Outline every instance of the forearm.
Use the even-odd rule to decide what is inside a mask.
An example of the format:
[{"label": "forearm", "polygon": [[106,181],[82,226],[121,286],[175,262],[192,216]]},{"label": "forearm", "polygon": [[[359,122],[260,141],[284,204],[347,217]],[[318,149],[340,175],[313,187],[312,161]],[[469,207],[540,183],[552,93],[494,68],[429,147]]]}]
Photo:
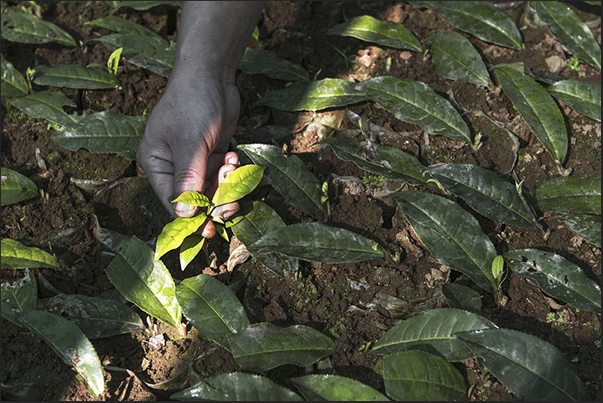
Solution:
[{"label": "forearm", "polygon": [[216,78],[228,82],[234,80],[235,73],[253,30],[258,22],[265,1],[186,1],[183,8],[178,35],[174,68],[174,72],[178,74],[183,73],[192,77]]}]

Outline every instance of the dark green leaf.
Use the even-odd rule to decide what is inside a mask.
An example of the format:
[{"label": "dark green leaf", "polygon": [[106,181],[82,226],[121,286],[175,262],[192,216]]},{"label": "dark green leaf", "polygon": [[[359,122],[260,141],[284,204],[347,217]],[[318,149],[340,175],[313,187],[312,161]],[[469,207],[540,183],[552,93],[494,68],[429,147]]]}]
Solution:
[{"label": "dark green leaf", "polygon": [[489,238],[483,232],[476,218],[464,210],[456,203],[439,196],[423,192],[404,191],[391,195],[396,199],[401,210],[420,239],[439,262],[470,277],[477,285],[488,291],[493,291],[494,280],[491,271],[491,264],[497,253]]},{"label": "dark green leaf", "polygon": [[288,364],[303,366],[312,365],[321,359],[334,353],[334,342],[328,337],[310,327],[299,325],[287,327],[281,327],[268,323],[257,323],[227,338],[229,342],[234,358],[244,371],[264,372],[276,367]]},{"label": "dark green leaf", "polygon": [[318,220],[322,220],[326,215],[326,209],[321,200],[322,192],[320,183],[313,173],[308,170],[303,163],[297,156],[293,155],[289,157],[284,156],[281,149],[275,146],[264,144],[248,144],[238,146],[238,148],[244,151],[255,164],[266,167],[265,175],[272,185],[283,197],[300,210]]},{"label": "dark green leaf", "polygon": [[467,125],[455,109],[448,101],[437,94],[427,85],[421,82],[393,77],[384,76],[366,80],[358,84],[358,90],[385,109],[394,114],[397,119],[420,126],[424,130],[429,134],[445,136],[472,144],[471,134]]},{"label": "dark green leaf", "polygon": [[600,47],[592,32],[585,23],[584,24],[571,8],[557,1],[538,1],[534,3],[537,14],[547,25],[551,32],[559,41],[563,45],[576,56],[585,61],[600,71],[601,69],[601,52]]},{"label": "dark green leaf", "polygon": [[114,89],[118,87],[119,83],[115,76],[104,70],[94,69],[87,68],[77,64],[68,65],[50,66],[40,65],[36,67],[34,77],[34,84],[79,89]]},{"label": "dark green leaf", "polygon": [[308,72],[301,66],[290,62],[277,56],[275,53],[264,50],[255,50],[247,47],[239,65],[239,69],[248,74],[261,74],[267,77],[277,79],[291,81],[309,81]]},{"label": "dark green leaf", "polygon": [[227,337],[246,329],[250,324],[242,305],[232,290],[211,275],[202,274],[183,280],[176,288],[176,296],[185,316],[203,335],[229,350]]},{"label": "dark green leaf", "polygon": [[157,37],[162,38],[157,33],[139,24],[127,19],[115,16],[108,16],[103,18],[93,20],[89,22],[85,22],[84,25],[92,25],[118,32],[117,33],[138,35],[139,37],[143,37],[147,36],[152,37]]},{"label": "dark green leaf", "polygon": [[563,221],[565,225],[570,231],[579,236],[588,242],[600,248],[601,246],[601,215],[579,214],[571,214],[560,217]]},{"label": "dark green leaf", "polygon": [[493,220],[501,221],[507,224],[523,227],[531,227],[533,215],[523,203],[514,185],[500,177],[497,173],[473,164],[449,163],[431,167],[427,169],[427,173],[442,184],[445,189],[460,197],[473,209],[484,216]]},{"label": "dark green leaf", "polygon": [[184,218],[178,217],[164,226],[164,227],[157,239],[155,253],[155,260],[159,260],[164,254],[179,247],[188,236],[196,232],[207,219],[207,214],[200,212],[196,215],[189,218]]},{"label": "dark green leaf", "polygon": [[130,240],[109,265],[105,271],[110,280],[113,284],[127,300],[135,304],[141,309],[150,315],[162,321],[175,327],[179,326],[181,318],[181,308],[176,298],[174,281],[169,271],[161,261],[154,260],[154,253],[147,245],[133,235]]},{"label": "dark green leaf", "polygon": [[15,12],[11,13],[2,13],[1,23],[2,25],[1,38],[13,42],[40,44],[55,42],[68,46],[76,46],[75,40],[66,32],[51,22],[45,21],[32,14],[20,12]]},{"label": "dark green leaf", "polygon": [[436,73],[443,77],[451,80],[455,80],[467,77],[469,83],[488,87],[489,79],[488,71],[480,55],[469,41],[462,35],[452,31],[445,31],[440,30],[430,33],[432,60]]},{"label": "dark green leaf", "polygon": [[535,191],[538,207],[543,211],[550,211],[558,213],[581,213],[601,215],[601,174],[585,174],[566,177],[555,177],[537,187]]},{"label": "dark green leaf", "polygon": [[245,165],[236,169],[227,176],[218,187],[212,199],[212,202],[214,206],[230,203],[238,200],[242,198],[253,191],[261,181],[265,168],[264,166],[252,165]]},{"label": "dark green leaf", "polygon": [[70,126],[75,124],[83,118],[75,114],[69,116],[62,107],[67,106],[75,108],[76,103],[61,92],[40,91],[24,97],[11,99],[10,103],[18,109],[32,117],[39,118],[43,118],[61,126]]},{"label": "dark green leaf", "polygon": [[150,9],[154,7],[160,6],[164,6],[181,7],[181,1],[140,1],[116,1],[110,2],[114,8],[118,9],[122,7],[127,7],[142,11]]},{"label": "dark green leaf", "polygon": [[301,393],[307,401],[389,401],[388,398],[376,390],[354,379],[336,375],[320,374],[313,374],[292,378],[291,381]]},{"label": "dark green leaf", "polygon": [[476,355],[482,357],[487,368],[499,381],[513,393],[525,401],[551,401],[582,400],[586,397],[583,385],[559,350],[552,345],[534,336],[510,329],[486,329],[456,334],[458,338],[466,343]]},{"label": "dark green leaf", "polygon": [[387,356],[383,359],[383,375],[387,394],[394,400],[413,401],[442,401],[465,400],[466,394],[466,388],[464,380],[460,372],[443,358],[421,351],[406,351]]},{"label": "dark green leaf", "polygon": [[33,181],[20,173],[4,167],[1,167],[1,174],[0,190],[1,194],[1,206],[4,206],[13,204],[39,196],[39,193],[37,187]]},{"label": "dark green leaf", "polygon": [[45,251],[35,247],[29,247],[24,245],[17,241],[7,238],[3,238],[1,241],[1,267],[6,268],[22,269],[23,268],[60,268],[56,258]]},{"label": "dark green leaf", "polygon": [[600,122],[601,122],[601,83],[593,83],[577,80],[563,80],[550,85],[547,89],[551,95],[558,99],[571,108],[584,115]]},{"label": "dark green leaf", "polygon": [[252,247],[261,250],[277,252],[304,260],[328,263],[343,263],[377,259],[384,257],[384,250],[375,242],[354,232],[341,228],[332,227],[316,222],[305,222],[307,223],[294,224],[269,232],[253,244]]},{"label": "dark green leaf", "polygon": [[389,21],[383,21],[367,15],[357,17],[353,18],[343,23],[337,25],[331,28],[327,31],[327,35],[338,35],[352,37],[365,41],[377,43],[377,44],[398,49],[406,49],[421,52],[421,43],[410,31],[401,24],[396,23]]},{"label": "dark green leaf", "polygon": [[35,276],[31,273],[29,269],[25,269],[23,277],[12,282],[2,282],[1,297],[2,302],[0,305],[2,317],[20,326],[22,326],[16,315],[21,312],[35,309],[38,291]]},{"label": "dark green leaf", "polygon": [[94,153],[114,153],[131,160],[136,159],[136,153],[146,125],[145,117],[119,115],[109,111],[104,111],[91,114],[82,119],[76,125],[64,127],[54,133],[52,139],[60,145],[73,151],[84,148]]},{"label": "dark green leaf", "polygon": [[18,97],[26,95],[29,90],[29,86],[26,80],[20,72],[15,69],[11,62],[6,59],[2,53],[1,58],[1,90],[2,96],[13,97]]},{"label": "dark green leaf", "polygon": [[482,304],[481,300],[482,296],[475,290],[469,287],[454,283],[448,283],[443,285],[442,291],[450,308],[463,309],[475,312],[480,312]]},{"label": "dark green leaf", "polygon": [[601,290],[598,284],[586,276],[578,266],[568,261],[561,256],[550,252],[534,249],[516,249],[508,252],[503,255],[512,271],[518,275],[535,279],[542,291],[551,296],[562,300],[579,309],[601,313]]},{"label": "dark green leaf", "polygon": [[372,353],[386,355],[409,350],[422,350],[439,355],[450,361],[462,361],[470,359],[475,355],[465,345],[454,337],[455,332],[492,328],[496,327],[492,322],[477,314],[458,309],[446,308],[437,308],[405,320],[397,324],[385,333],[372,348]]}]

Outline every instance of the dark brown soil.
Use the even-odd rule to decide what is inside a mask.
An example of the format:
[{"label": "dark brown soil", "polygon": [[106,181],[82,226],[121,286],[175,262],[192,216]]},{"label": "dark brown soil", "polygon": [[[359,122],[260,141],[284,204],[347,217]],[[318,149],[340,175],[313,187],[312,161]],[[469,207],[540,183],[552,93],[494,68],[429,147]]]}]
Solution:
[{"label": "dark brown soil", "polygon": [[[430,308],[447,306],[441,290],[445,282],[472,286],[470,281],[438,263],[407,225],[396,215],[395,205],[374,197],[376,186],[338,180],[332,175],[364,177],[368,174],[352,163],[339,160],[329,148],[314,147],[315,133],[303,131],[308,122],[329,118],[341,123],[336,129],[346,129],[344,108],[316,113],[287,113],[253,105],[261,94],[286,86],[286,82],[241,73],[237,78],[243,101],[237,143],[263,142],[281,145],[286,154],[295,154],[309,166],[321,182],[329,180],[331,212],[324,223],[358,232],[401,256],[398,264],[383,260],[349,264],[300,263],[300,275],[279,278],[253,259],[237,267],[233,273],[223,273],[230,245],[215,237],[184,273],[171,253],[163,259],[176,280],[211,272],[238,292],[252,322],[271,322],[278,325],[306,324],[333,338],[336,354],[309,369],[290,366],[280,367],[264,374],[286,386],[289,377],[312,373],[333,373],[353,378],[384,392],[380,357],[371,353],[367,347],[396,323]],[[2,96],[1,165],[31,177],[46,196],[2,208],[2,238],[11,238],[56,254],[72,271],[36,270],[40,299],[62,293],[121,298],[103,271],[114,258],[94,235],[97,220],[101,227],[148,241],[154,239],[171,219],[161,205],[137,164],[118,156],[69,151],[54,143],[46,121],[30,118],[8,104]],[[250,41],[252,48],[269,50],[294,63],[302,65],[316,79],[333,77],[359,81],[385,73],[390,58],[389,75],[424,82],[441,95],[452,97],[467,110],[480,111],[505,125],[521,139],[515,172],[529,192],[558,173],[552,159],[499,88],[484,89],[461,80],[454,82],[436,75],[428,55],[378,47],[353,38],[326,35],[326,30],[348,18],[365,14],[403,24],[422,38],[435,29],[458,31],[429,10],[419,10],[404,2],[268,2],[260,26],[260,42]],[[105,368],[107,388],[103,400],[164,400],[203,377],[240,370],[230,353],[200,335],[189,323],[184,338],[172,327],[156,321],[157,329],[92,341]],[[484,297],[482,310],[500,327],[532,334],[560,349],[586,387],[588,401],[601,398],[600,315],[578,310],[547,296],[520,276],[510,275],[503,285],[504,302],[499,305]],[[74,373],[42,340],[2,318],[1,384],[28,387],[30,400],[93,400],[84,383],[77,380]],[[83,23],[109,15],[111,8],[104,2],[47,2],[41,16],[65,29],[77,39],[85,41],[82,47],[38,46],[2,42],[2,52],[21,72],[36,64],[104,64],[111,52],[99,42],[86,40],[109,32]],[[147,116],[159,100],[167,79],[124,61],[118,71],[121,90],[76,91],[62,90],[89,113],[108,109],[122,115]],[[498,232],[498,252],[527,247],[554,251],[580,266],[590,278],[599,282],[601,250],[576,236],[551,216],[543,221],[551,233],[546,241],[537,230],[498,226],[481,217],[485,233]],[[432,135],[429,139],[432,152],[424,163],[465,161],[506,175],[515,163],[510,136],[486,118],[469,113],[465,118],[482,137],[483,145],[476,153],[463,143]],[[518,52],[490,44],[463,33],[492,65],[521,61],[534,71],[548,71],[547,57],[569,58],[545,28],[528,26],[522,32],[526,49]],[[570,132],[571,147],[566,165],[574,174],[601,173],[601,124],[560,105]],[[420,127],[402,122],[368,101],[348,107],[364,119],[401,135],[384,138],[381,142],[415,152],[417,144],[425,145]],[[518,400],[494,376],[483,372],[476,360],[455,364],[472,386],[469,400]],[[177,32],[173,22],[181,10],[162,6],[143,12],[124,7],[114,14],[142,24],[175,41]],[[283,201],[277,192],[266,189],[254,193],[291,224],[312,219]],[[567,67],[558,72],[567,78],[600,81],[600,72],[583,63],[581,75]],[[371,302],[384,293],[408,302],[403,309],[389,310]],[[274,124],[287,128],[286,136],[271,139],[252,128]],[[96,189],[77,187],[73,179],[108,180],[109,184]],[[155,351],[146,343],[155,333],[163,333],[168,343]],[[2,2],[2,11],[32,6],[26,2]],[[35,160],[36,147],[48,166],[44,171]],[[2,269],[2,280],[20,276],[15,271]],[[601,16],[576,10],[585,22]],[[600,25],[595,32],[600,43]],[[368,287],[350,287],[359,282]],[[558,319],[550,321],[551,311]]]}]

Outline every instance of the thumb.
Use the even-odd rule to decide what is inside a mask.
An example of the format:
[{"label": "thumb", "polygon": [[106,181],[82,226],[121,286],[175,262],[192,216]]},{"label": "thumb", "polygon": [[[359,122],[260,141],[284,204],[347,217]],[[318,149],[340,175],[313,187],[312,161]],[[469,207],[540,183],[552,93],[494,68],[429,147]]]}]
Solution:
[{"label": "thumb", "polygon": [[[190,149],[184,151],[179,154],[175,154],[174,169],[174,192],[176,197],[186,191],[191,191],[202,192],[204,188],[206,171],[207,171],[207,153],[203,148],[198,148],[193,154]],[[179,217],[185,218],[192,217],[196,212],[199,206],[192,206],[178,201],[174,207],[175,214]]]}]

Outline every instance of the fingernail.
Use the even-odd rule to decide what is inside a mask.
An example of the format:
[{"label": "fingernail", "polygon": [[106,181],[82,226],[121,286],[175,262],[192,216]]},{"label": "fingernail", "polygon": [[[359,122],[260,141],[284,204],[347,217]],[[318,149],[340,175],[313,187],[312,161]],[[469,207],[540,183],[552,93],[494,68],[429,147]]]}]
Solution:
[{"label": "fingernail", "polygon": [[237,165],[239,164],[239,161],[238,156],[234,155],[226,159],[226,164]]},{"label": "fingernail", "polygon": [[194,210],[195,210],[195,206],[188,205],[181,202],[177,202],[175,209],[176,214],[181,217],[187,217],[193,214]]}]

